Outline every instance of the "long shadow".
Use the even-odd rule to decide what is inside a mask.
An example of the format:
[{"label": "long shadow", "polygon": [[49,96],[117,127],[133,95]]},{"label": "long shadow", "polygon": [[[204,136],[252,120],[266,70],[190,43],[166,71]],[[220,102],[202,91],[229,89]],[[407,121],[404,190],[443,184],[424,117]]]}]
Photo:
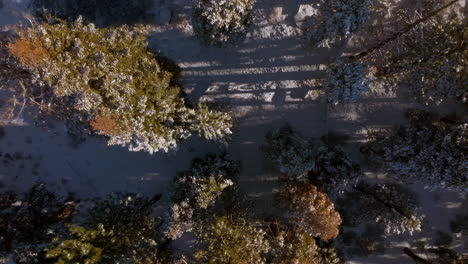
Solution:
[{"label": "long shadow", "polygon": [[[250,39],[240,44],[234,49],[223,49],[204,46],[193,36],[188,36],[176,30],[155,33],[150,40],[150,48],[178,62],[182,69],[182,86],[189,91],[190,97],[193,101],[197,101],[202,97],[213,97],[217,100],[222,98],[223,103],[227,103],[233,106],[246,106],[250,103],[257,106],[263,104],[260,99],[264,93],[274,93],[275,105],[290,104],[285,101],[279,102],[279,98],[286,97],[280,95],[287,93],[296,99],[304,98],[308,90],[312,88],[301,84],[304,80],[314,79],[318,80],[323,78],[323,65],[327,63],[327,58],[320,54],[308,52],[302,47],[301,40],[296,37],[287,37],[275,40],[262,40]],[[310,100],[302,103],[292,102],[296,104],[311,104]]]},{"label": "long shadow", "polygon": [[141,0],[137,1],[127,0],[32,0],[31,7],[36,15],[42,15],[44,12],[60,18],[68,20],[75,20],[78,16],[82,16],[86,21],[91,22],[99,26],[114,26],[126,24],[149,23],[154,19],[153,14],[147,12],[154,7],[154,1],[148,0]]}]

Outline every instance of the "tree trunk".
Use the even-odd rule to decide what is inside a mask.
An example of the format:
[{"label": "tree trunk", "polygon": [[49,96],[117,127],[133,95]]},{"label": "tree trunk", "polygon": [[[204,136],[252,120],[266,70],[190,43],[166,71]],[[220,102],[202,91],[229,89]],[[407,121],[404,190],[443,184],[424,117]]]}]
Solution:
[{"label": "tree trunk", "polygon": [[417,263],[426,264],[431,264],[433,263],[417,255],[409,248],[405,247],[403,250],[405,254],[409,256],[411,258]]},{"label": "tree trunk", "polygon": [[384,40],[378,44],[360,53],[350,56],[349,58],[353,60],[358,60],[366,56],[374,51],[379,49],[386,45],[388,43],[394,40],[407,33],[412,29],[418,25],[425,22],[438,14],[442,11],[459,1],[460,0],[452,0],[439,8],[431,12],[425,17],[418,19],[414,22],[408,25],[402,30],[396,33]]},{"label": "tree trunk", "polygon": [[377,196],[371,192],[367,191],[365,188],[359,186],[359,185],[352,188],[364,194],[373,198],[379,202],[383,205],[387,207],[391,210],[394,210],[401,215],[409,219],[411,219],[411,217],[410,217],[404,212],[390,204],[384,201]]}]

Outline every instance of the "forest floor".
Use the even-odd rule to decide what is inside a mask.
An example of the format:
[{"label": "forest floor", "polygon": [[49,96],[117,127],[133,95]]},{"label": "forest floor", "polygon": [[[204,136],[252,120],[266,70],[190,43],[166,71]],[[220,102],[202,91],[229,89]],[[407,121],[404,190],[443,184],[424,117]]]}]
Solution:
[{"label": "forest floor", "polygon": [[[368,177],[377,179],[384,176],[372,169],[359,154],[357,145],[365,139],[365,130],[369,128],[382,128],[405,122],[403,115],[407,107],[421,107],[413,103],[402,93],[387,93],[380,91],[371,91],[355,103],[333,108],[327,106],[320,82],[330,61],[342,55],[348,47],[338,49],[308,49],[294,19],[300,6],[312,1],[298,0],[258,0],[254,9],[254,22],[245,40],[234,47],[214,48],[203,45],[194,34],[191,24],[191,0],[172,0],[169,5],[160,0],[155,7],[155,11],[162,5],[171,9],[175,23],[157,26],[149,41],[150,48],[175,61],[182,67],[182,85],[192,102],[202,101],[219,103],[234,113],[236,121],[233,135],[229,142],[227,150],[233,158],[242,161],[241,187],[244,192],[255,200],[258,207],[267,211],[271,204],[271,195],[277,174],[271,163],[259,148],[263,144],[266,132],[288,123],[306,137],[319,137],[332,130],[349,136],[347,147],[356,154],[355,158],[362,161]],[[94,137],[77,144],[68,135],[64,124],[58,122],[44,127],[35,127],[35,122],[26,115],[14,125],[5,127],[5,135],[0,138],[0,152],[13,154],[8,158],[1,156],[0,177],[0,191],[8,189],[24,190],[37,180],[45,181],[52,188],[60,193],[73,192],[82,199],[105,195],[111,192],[165,193],[169,184],[176,173],[189,168],[191,160],[208,152],[221,151],[226,147],[197,138],[193,138],[181,143],[177,151],[169,154],[158,153],[151,155],[142,152],[134,153],[120,147],[109,147],[103,138]],[[423,212],[426,216],[422,232],[414,235],[395,235],[387,237],[386,253],[351,259],[348,263],[414,263],[402,252],[402,247],[413,246],[416,241],[432,238],[436,231],[449,232],[449,224],[456,214],[466,213],[468,209],[467,197],[453,192],[429,192],[416,186],[411,186],[419,195]],[[28,3],[18,0],[3,0],[3,6],[0,10],[0,26],[17,22],[21,18],[19,10],[27,10]],[[468,252],[468,237],[458,237],[451,245],[459,252]],[[456,105],[449,104],[437,107],[440,112],[460,111]]]}]

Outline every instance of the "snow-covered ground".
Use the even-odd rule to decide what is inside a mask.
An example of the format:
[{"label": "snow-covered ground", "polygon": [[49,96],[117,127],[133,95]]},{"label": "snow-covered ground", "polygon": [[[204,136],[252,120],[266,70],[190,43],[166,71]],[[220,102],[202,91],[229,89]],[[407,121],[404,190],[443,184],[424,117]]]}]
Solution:
[{"label": "snow-covered ground", "polygon": [[[168,6],[178,21],[167,25],[157,26],[150,40],[150,47],[177,62],[183,69],[182,79],[183,87],[193,101],[201,100],[221,103],[235,114],[236,120],[234,131],[228,150],[232,157],[242,161],[241,186],[246,193],[257,200],[261,206],[269,204],[276,174],[271,164],[258,148],[264,141],[266,132],[287,122],[306,136],[318,137],[330,130],[346,133],[351,137],[350,146],[364,139],[363,130],[370,127],[387,127],[404,121],[403,110],[412,105],[403,95],[372,92],[356,103],[332,109],[326,106],[320,81],[329,62],[341,55],[342,50],[310,49],[306,47],[294,19],[300,6],[312,1],[298,0],[257,0],[252,27],[245,40],[235,47],[223,48],[206,47],[198,41],[191,27],[191,0],[176,0],[171,1],[157,1],[154,13],[162,6]],[[83,198],[101,196],[113,191],[126,191],[142,193],[165,192],[167,185],[177,172],[188,168],[192,159],[207,152],[218,150],[221,146],[196,138],[181,143],[176,153],[150,155],[142,152],[134,153],[119,147],[108,147],[103,138],[91,138],[74,147],[62,124],[58,123],[48,129],[35,127],[33,122],[26,115],[24,125],[5,127],[6,135],[0,139],[0,163],[0,190],[11,189],[23,190],[39,178],[61,193],[72,192]],[[436,230],[449,231],[449,224],[455,214],[466,213],[468,209],[467,199],[459,194],[448,192],[428,192],[416,187],[426,218],[422,232],[414,237],[394,236],[385,254],[353,260],[348,263],[414,263],[401,250],[416,238],[432,237]],[[0,0],[4,7],[0,9],[0,26],[20,20],[20,10],[27,10],[28,4],[26,0]],[[468,252],[467,237],[455,239],[454,246],[461,252]],[[437,108],[447,112],[458,109],[456,105],[450,104]]]}]

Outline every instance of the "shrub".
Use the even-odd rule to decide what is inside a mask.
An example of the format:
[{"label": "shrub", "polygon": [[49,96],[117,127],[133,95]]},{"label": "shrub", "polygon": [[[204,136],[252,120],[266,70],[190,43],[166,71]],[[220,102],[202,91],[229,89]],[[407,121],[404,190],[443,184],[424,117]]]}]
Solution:
[{"label": "shrub", "polygon": [[7,48],[10,53],[16,57],[17,57],[20,62],[26,66],[37,67],[41,65],[48,56],[47,51],[42,45],[38,38],[34,38],[32,39],[18,39],[14,42],[8,43]]},{"label": "shrub", "polygon": [[119,124],[117,120],[117,117],[109,116],[96,116],[96,118],[90,122],[90,126],[96,131],[99,131],[107,135],[112,135],[121,133],[120,129]]},{"label": "shrub", "polygon": [[237,40],[245,34],[248,27],[252,21],[252,10],[255,0],[198,0],[195,12],[195,26],[205,41],[211,44],[222,46]]},{"label": "shrub", "polygon": [[[42,23],[32,28],[18,31],[20,36],[17,42],[39,41],[47,55],[42,66],[26,65],[32,71],[37,82],[53,87],[55,97],[67,98],[68,105],[58,113],[70,109],[74,113],[67,116],[77,123],[91,123],[91,128],[99,128],[96,132],[109,137],[108,144],[126,146],[132,151],[144,150],[150,153],[176,148],[178,142],[194,133],[198,133],[207,138],[217,140],[231,134],[232,118],[226,113],[209,110],[204,104],[194,109],[188,107],[183,99],[180,87],[171,84],[175,83],[173,74],[162,67],[156,59],[156,55],[148,51],[146,42],[147,30],[140,26],[131,27],[125,26],[114,28],[97,28],[92,24],[84,25],[80,19],[70,25],[58,19],[53,23]],[[103,117],[112,117],[114,121],[118,120],[118,130],[105,130],[109,127],[98,126]]]}]

